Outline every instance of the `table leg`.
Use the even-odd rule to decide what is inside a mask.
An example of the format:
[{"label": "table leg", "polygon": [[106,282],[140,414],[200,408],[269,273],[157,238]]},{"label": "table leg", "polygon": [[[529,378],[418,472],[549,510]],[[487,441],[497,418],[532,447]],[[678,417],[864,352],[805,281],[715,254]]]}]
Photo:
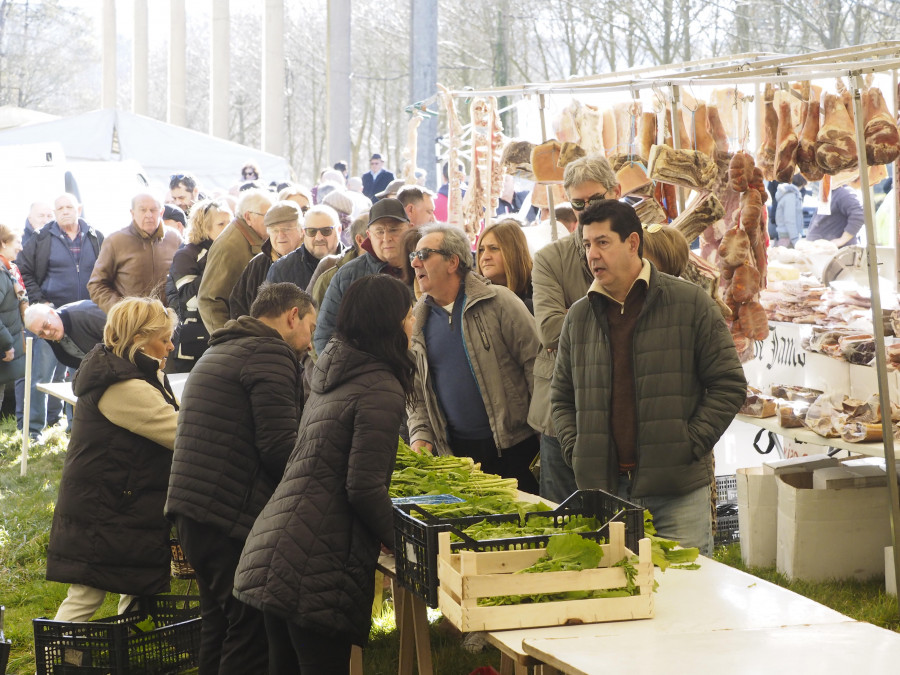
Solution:
[{"label": "table leg", "polygon": [[424,600],[414,594],[406,592],[409,611],[407,616],[411,618],[414,630],[418,670],[419,675],[433,675],[433,669],[429,628],[427,616],[427,610]]},{"label": "table leg", "polygon": [[409,631],[411,609],[408,600],[408,592],[400,584],[392,580],[392,590],[395,614],[395,621],[399,639],[399,664],[398,671],[399,675],[412,675],[414,642],[413,631]]},{"label": "table leg", "polygon": [[357,645],[353,645],[351,650],[350,665],[350,675],[363,675],[363,667],[362,648]]}]

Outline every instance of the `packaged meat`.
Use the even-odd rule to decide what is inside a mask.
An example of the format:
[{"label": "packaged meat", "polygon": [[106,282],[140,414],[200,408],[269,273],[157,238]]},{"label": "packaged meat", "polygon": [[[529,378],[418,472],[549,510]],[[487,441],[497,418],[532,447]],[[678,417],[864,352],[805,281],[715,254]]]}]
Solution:
[{"label": "packaged meat", "polygon": [[874,337],[870,335],[851,335],[839,338],[838,345],[841,355],[845,360],[851,363],[861,365],[867,365],[875,358],[875,346]]},{"label": "packaged meat", "polygon": [[777,401],[772,397],[764,394],[760,391],[752,387],[748,387],[747,395],[744,403],[738,413],[757,418],[765,418],[775,416],[777,409]]},{"label": "packaged meat", "polygon": [[771,385],[770,394],[777,398],[792,402],[805,403],[809,404],[813,402],[824,393],[820,390],[800,386],[788,385]]},{"label": "packaged meat", "polygon": [[807,411],[804,423],[807,428],[821,436],[828,438],[835,438],[840,436],[841,432],[847,421],[848,415],[843,411],[842,404],[845,396],[834,393],[827,393],[821,395],[812,403]]},{"label": "packaged meat", "polygon": [[882,442],[883,438],[882,433],[882,423],[868,423],[851,421],[846,423],[841,432],[841,438],[846,441],[851,442]]},{"label": "packaged meat", "polygon": [[779,423],[782,427],[789,428],[799,428],[804,426],[804,420],[810,404],[803,401],[778,401],[777,408],[777,412],[779,419]]}]

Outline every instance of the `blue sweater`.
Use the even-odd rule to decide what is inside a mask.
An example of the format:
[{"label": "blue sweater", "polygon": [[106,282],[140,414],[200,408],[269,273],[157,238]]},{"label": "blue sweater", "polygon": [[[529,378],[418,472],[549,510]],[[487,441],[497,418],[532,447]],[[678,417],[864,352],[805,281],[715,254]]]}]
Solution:
[{"label": "blue sweater", "polygon": [[428,318],[423,330],[427,349],[428,367],[435,393],[446,418],[449,436],[467,440],[493,439],[493,434],[482,396],[470,364],[462,333],[462,312],[466,299],[462,284],[451,314],[427,297],[426,302],[429,307]]}]

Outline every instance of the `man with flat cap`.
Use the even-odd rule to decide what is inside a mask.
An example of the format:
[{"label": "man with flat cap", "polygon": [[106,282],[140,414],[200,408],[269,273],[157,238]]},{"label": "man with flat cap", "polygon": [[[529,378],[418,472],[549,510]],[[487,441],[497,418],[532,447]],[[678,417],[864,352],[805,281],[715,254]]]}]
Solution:
[{"label": "man with flat cap", "polygon": [[380,198],[375,194],[382,191],[394,180],[394,174],[384,168],[384,163],[382,157],[379,153],[374,153],[370,159],[370,171],[365,173],[361,176],[363,185],[363,194],[370,199],[374,204]]}]

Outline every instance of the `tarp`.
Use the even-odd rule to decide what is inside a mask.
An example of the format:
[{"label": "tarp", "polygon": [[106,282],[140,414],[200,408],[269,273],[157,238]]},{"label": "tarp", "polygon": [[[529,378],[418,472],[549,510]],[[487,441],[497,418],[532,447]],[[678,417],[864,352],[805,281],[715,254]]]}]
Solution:
[{"label": "tarp", "polygon": [[9,105],[0,106],[0,130],[11,128],[58,119],[58,116],[28,109]]},{"label": "tarp", "polygon": [[55,141],[61,144],[68,160],[115,161],[132,159],[141,164],[148,179],[166,188],[173,173],[189,172],[196,176],[202,189],[228,189],[240,180],[240,168],[250,159],[260,167],[260,179],[265,182],[290,180],[290,165],[284,158],[209,135],[142,116],[111,109],[102,109],[71,117],[0,131],[0,145]]}]

